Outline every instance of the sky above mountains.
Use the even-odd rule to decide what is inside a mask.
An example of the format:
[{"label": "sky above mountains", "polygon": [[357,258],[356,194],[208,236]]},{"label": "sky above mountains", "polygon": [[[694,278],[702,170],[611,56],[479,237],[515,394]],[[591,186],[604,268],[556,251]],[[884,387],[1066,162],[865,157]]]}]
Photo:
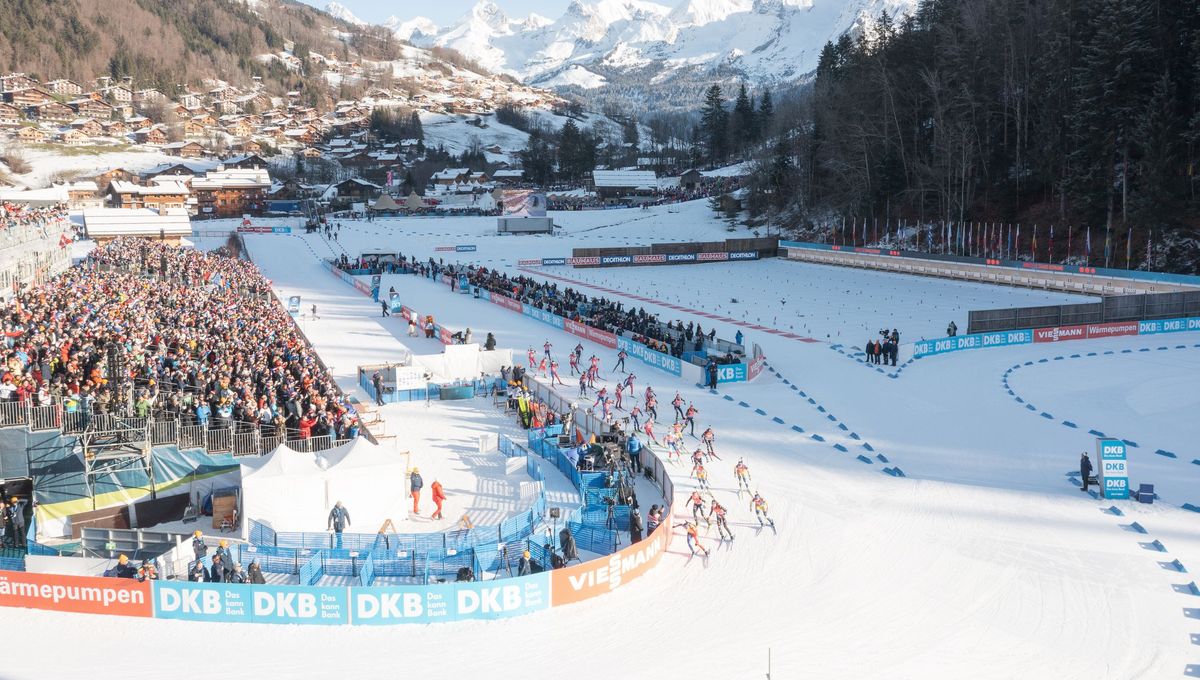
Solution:
[{"label": "sky above mountains", "polygon": [[[337,0],[357,17],[371,23],[381,23],[390,16],[395,16],[405,21],[418,16],[427,17],[440,26],[449,25],[463,16],[476,4],[477,0],[440,0],[436,2],[416,2],[409,0]],[[496,4],[510,17],[523,17],[533,12],[553,18],[560,15],[569,4],[569,0],[495,0]],[[322,10],[330,0],[300,0]]]}]

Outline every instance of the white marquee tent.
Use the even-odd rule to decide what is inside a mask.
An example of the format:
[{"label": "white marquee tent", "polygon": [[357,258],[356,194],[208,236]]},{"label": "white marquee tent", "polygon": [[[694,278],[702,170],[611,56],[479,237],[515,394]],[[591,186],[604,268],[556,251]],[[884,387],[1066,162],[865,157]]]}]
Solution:
[{"label": "white marquee tent", "polygon": [[242,461],[241,468],[244,517],[257,521],[277,531],[297,531],[318,532],[326,530],[329,511],[337,501],[341,500],[350,514],[351,525],[348,531],[359,533],[376,533],[387,518],[398,524],[406,518],[408,453],[397,453],[359,438],[340,447],[315,454],[298,452],[283,445],[264,457]]}]

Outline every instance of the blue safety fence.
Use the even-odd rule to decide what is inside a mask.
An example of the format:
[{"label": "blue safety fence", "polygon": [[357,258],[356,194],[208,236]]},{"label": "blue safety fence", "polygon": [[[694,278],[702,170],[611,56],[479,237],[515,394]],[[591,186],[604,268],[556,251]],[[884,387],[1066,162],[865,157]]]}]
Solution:
[{"label": "blue safety fence", "polygon": [[300,585],[313,586],[319,581],[323,574],[323,563],[321,553],[316,553],[306,562],[301,565],[299,571],[299,581]]},{"label": "blue safety fence", "polygon": [[249,539],[252,544],[259,545],[276,545],[277,540],[275,531],[259,522],[251,520],[250,524]]},{"label": "blue safety fence", "polygon": [[25,554],[22,550],[11,548],[0,549],[0,570],[25,572]]}]

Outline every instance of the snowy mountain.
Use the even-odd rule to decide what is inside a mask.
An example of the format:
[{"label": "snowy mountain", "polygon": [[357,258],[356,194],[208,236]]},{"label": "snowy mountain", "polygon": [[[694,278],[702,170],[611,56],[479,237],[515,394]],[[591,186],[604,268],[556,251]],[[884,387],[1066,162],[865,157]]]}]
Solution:
[{"label": "snowy mountain", "polygon": [[347,8],[337,2],[330,2],[323,7],[326,13],[335,18],[357,26],[365,26],[368,22],[362,20],[357,17]]},{"label": "snowy mountain", "polygon": [[555,21],[535,15],[519,20],[509,18],[493,0],[480,0],[467,14],[450,25],[438,28],[424,18],[386,24],[399,36],[418,45],[451,47],[494,71],[509,74],[533,84],[584,90],[604,87],[645,92],[719,80],[747,80],[756,84],[786,85],[813,71],[823,43],[855,29],[887,10],[893,17],[913,12],[918,0],[681,0],[674,6],[643,0],[574,0]]}]

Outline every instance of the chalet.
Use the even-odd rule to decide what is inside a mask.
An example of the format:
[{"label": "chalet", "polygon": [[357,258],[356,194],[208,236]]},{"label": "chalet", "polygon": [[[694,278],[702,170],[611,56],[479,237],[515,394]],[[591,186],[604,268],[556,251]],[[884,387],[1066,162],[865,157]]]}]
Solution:
[{"label": "chalet", "polygon": [[141,178],[147,181],[157,181],[161,178],[189,182],[194,178],[202,175],[211,169],[212,165],[205,162],[184,162],[180,163],[169,163],[156,166],[142,173]]},{"label": "chalet", "polygon": [[2,93],[2,97],[3,101],[23,109],[52,101],[53,97],[47,92],[38,88],[28,87],[28,88],[6,91]]},{"label": "chalet", "polygon": [[4,76],[0,76],[0,91],[6,92],[29,88],[34,88],[39,86],[39,82],[23,73],[13,73]]},{"label": "chalet", "polygon": [[379,195],[382,187],[371,182],[358,178],[350,178],[332,186],[331,189],[339,201],[344,203],[355,202],[366,202],[372,200]]},{"label": "chalet", "polygon": [[76,210],[88,208],[97,208],[103,206],[103,198],[99,191],[96,183],[92,181],[78,181],[62,185],[67,192],[68,196],[67,204],[70,209]]},{"label": "chalet", "polygon": [[118,85],[105,88],[100,92],[104,97],[113,101],[125,104],[133,103],[133,93],[131,89],[124,86]]},{"label": "chalet", "polygon": [[305,144],[315,144],[319,139],[319,135],[316,129],[310,125],[284,130],[283,134],[287,139]]},{"label": "chalet", "polygon": [[111,183],[108,188],[108,202],[111,207],[131,209],[149,208],[159,210],[174,208],[185,208],[191,192],[184,182],[172,180],[163,180],[147,185],[143,185],[117,180]]},{"label": "chalet", "polygon": [[154,126],[140,129],[134,132],[135,140],[140,143],[149,144],[164,144],[168,141],[165,131],[159,126]]},{"label": "chalet", "polygon": [[436,186],[441,186],[446,187],[467,182],[471,175],[470,168],[450,168],[433,174],[430,181]]},{"label": "chalet", "polygon": [[103,121],[100,123],[104,131],[104,133],[110,136],[120,136],[127,133],[128,129],[125,123],[117,120],[113,120],[111,121]]},{"label": "chalet", "polygon": [[183,122],[182,126],[183,132],[186,137],[200,137],[205,135],[207,128],[203,125],[192,120],[188,120]]},{"label": "chalet", "polygon": [[226,169],[222,167],[215,171],[208,172],[204,177],[194,179],[191,186],[195,194],[199,214],[210,217],[234,217],[246,214],[258,215],[262,213],[265,207],[265,192],[271,185],[269,174],[265,169]]},{"label": "chalet", "polygon": [[262,146],[260,143],[252,139],[245,139],[240,141],[235,142],[232,146],[234,150],[242,152],[246,154],[258,154],[263,151]]},{"label": "chalet", "polygon": [[122,168],[114,168],[99,174],[95,178],[96,185],[106,191],[113,181],[122,181],[136,183],[140,180],[137,174],[126,170]]},{"label": "chalet", "polygon": [[44,84],[44,88],[57,95],[70,96],[74,96],[82,94],[84,89],[80,84],[68,79],[55,79]]},{"label": "chalet", "polygon": [[257,154],[247,154],[239,156],[232,157],[223,161],[223,164],[226,169],[264,169],[268,167],[267,161]]},{"label": "chalet", "polygon": [[653,171],[629,170],[593,170],[593,187],[600,199],[618,199],[633,196],[645,196],[652,195],[656,192],[658,185],[658,179]]},{"label": "chalet", "polygon": [[9,126],[19,124],[22,117],[21,111],[18,107],[5,103],[0,103],[0,126]]},{"label": "chalet", "polygon": [[130,129],[137,130],[142,128],[151,126],[154,123],[149,118],[139,115],[129,116],[123,118],[124,122]]},{"label": "chalet", "polygon": [[27,143],[41,143],[45,141],[47,135],[39,127],[22,127],[18,129],[16,136],[18,140]]},{"label": "chalet", "polygon": [[76,118],[76,111],[69,106],[55,101],[47,101],[47,102],[34,106],[29,109],[30,117],[39,120],[61,122],[66,123]]},{"label": "chalet", "polygon": [[70,122],[69,126],[73,129],[88,137],[95,137],[103,135],[105,131],[102,125],[92,118],[79,118]]},{"label": "chalet", "polygon": [[79,115],[101,119],[108,119],[113,116],[114,108],[113,106],[104,101],[91,98],[81,98],[68,103]]},{"label": "chalet", "polygon": [[76,146],[84,144],[88,141],[88,136],[82,132],[74,129],[67,129],[66,131],[59,135],[58,140],[62,144],[70,146]]},{"label": "chalet", "polygon": [[320,149],[313,147],[307,147],[300,152],[303,157],[308,159],[321,158],[323,155]]},{"label": "chalet", "polygon": [[133,104],[145,104],[155,102],[164,102],[168,98],[160,91],[153,88],[139,90],[134,92],[132,98]]},{"label": "chalet", "polygon": [[523,181],[523,169],[507,169],[505,170],[498,170],[493,173],[493,179],[497,184],[510,186],[518,184]]},{"label": "chalet", "polygon": [[695,169],[689,169],[680,174],[678,180],[680,188],[690,191],[696,189],[702,181],[702,176],[699,170]]},{"label": "chalet", "polygon": [[225,131],[231,135],[238,137],[243,137],[252,134],[253,128],[246,120],[238,120],[225,125]]},{"label": "chalet", "polygon": [[201,95],[189,91],[179,95],[178,98],[180,104],[189,109],[196,109],[202,106],[203,100]]},{"label": "chalet", "polygon": [[169,154],[186,158],[193,158],[200,157],[206,154],[207,150],[203,145],[193,140],[194,141],[185,141],[168,143],[162,146],[163,151]]}]

